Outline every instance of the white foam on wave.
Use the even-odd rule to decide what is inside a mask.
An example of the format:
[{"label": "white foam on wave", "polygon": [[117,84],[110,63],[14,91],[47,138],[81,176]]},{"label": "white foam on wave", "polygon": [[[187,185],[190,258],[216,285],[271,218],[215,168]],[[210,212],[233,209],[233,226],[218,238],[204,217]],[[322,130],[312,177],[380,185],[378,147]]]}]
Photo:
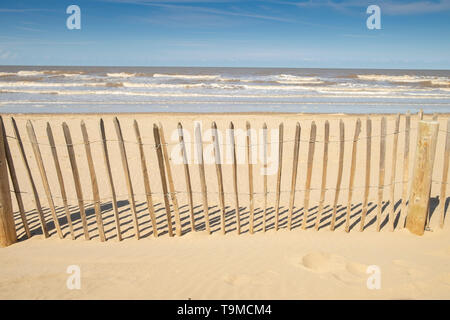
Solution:
[{"label": "white foam on wave", "polygon": [[384,75],[370,74],[368,75],[357,75],[358,79],[368,81],[391,82],[396,83],[394,82],[403,83],[414,83],[429,82],[433,85],[443,85],[445,86],[450,85],[450,79],[446,77],[425,76],[397,75]]},{"label": "white foam on wave", "polygon": [[16,75],[16,73],[4,72],[0,72],[0,77],[12,76]]},{"label": "white foam on wave", "polygon": [[166,97],[194,97],[217,98],[254,98],[258,99],[271,98],[315,98],[319,97],[326,98],[361,98],[365,97],[369,98],[394,99],[415,99],[419,98],[434,99],[450,99],[450,94],[431,94],[426,92],[413,95],[409,92],[402,94],[393,95],[390,91],[366,92],[362,91],[358,92],[336,91],[315,90],[316,94],[309,92],[302,94],[242,94],[232,94],[234,95],[215,93],[200,93],[188,92],[184,93],[176,92],[141,92],[137,91],[109,90],[40,90],[18,89],[8,89],[6,90],[0,90],[1,93],[17,93],[38,94],[61,95],[81,95],[128,96]]},{"label": "white foam on wave", "polygon": [[276,75],[277,82],[283,84],[306,84],[304,83],[319,84],[324,83],[324,81],[314,76],[298,76],[286,74],[281,74],[277,76]]},{"label": "white foam on wave", "polygon": [[174,74],[160,74],[156,73],[152,75],[155,78],[171,78],[184,79],[203,80],[209,80],[220,79],[220,75],[194,75]]},{"label": "white foam on wave", "polygon": [[44,71],[19,71],[15,74],[18,76],[27,77],[32,76],[36,76],[45,74]]},{"label": "white foam on wave", "polygon": [[107,73],[108,78],[109,77],[118,78],[127,78],[134,77],[137,75],[134,73],[128,73],[124,72],[120,72],[118,73]]},{"label": "white foam on wave", "polygon": [[74,82],[68,83],[46,82],[24,81],[14,81],[10,82],[0,82],[0,88],[4,88],[37,87],[47,88],[70,87],[111,87],[120,86],[123,84],[121,83],[97,82]]}]

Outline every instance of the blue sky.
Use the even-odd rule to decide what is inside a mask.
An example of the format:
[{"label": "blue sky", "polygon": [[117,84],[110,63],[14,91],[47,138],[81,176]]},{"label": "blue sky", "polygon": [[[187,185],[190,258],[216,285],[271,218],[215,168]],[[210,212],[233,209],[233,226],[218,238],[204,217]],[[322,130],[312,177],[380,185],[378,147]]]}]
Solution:
[{"label": "blue sky", "polygon": [[[390,68],[450,69],[450,0],[358,1],[319,0],[315,1],[272,0],[268,1],[199,0],[195,1],[183,0],[164,1],[148,0],[42,0],[38,1],[26,0],[2,1],[0,3],[0,65],[97,65],[120,66],[212,66],[257,67]],[[66,26],[66,7],[76,3],[81,9],[81,30],[68,30]],[[366,10],[371,3],[381,7],[381,30],[369,30],[366,26],[367,15]]]}]

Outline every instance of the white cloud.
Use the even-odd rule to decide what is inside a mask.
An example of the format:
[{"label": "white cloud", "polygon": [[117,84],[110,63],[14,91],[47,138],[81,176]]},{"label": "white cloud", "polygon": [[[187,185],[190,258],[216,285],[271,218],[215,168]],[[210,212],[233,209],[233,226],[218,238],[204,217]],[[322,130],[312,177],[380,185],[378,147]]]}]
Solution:
[{"label": "white cloud", "polygon": [[419,14],[439,12],[450,10],[450,0],[442,0],[436,2],[428,1],[410,2],[406,3],[390,2],[383,3],[381,6],[382,11],[385,13],[395,15]]},{"label": "white cloud", "polygon": [[440,12],[450,10],[450,0],[422,1],[394,1],[390,0],[386,1],[364,0],[360,1],[351,0],[347,1],[319,0],[309,0],[307,1],[295,1],[297,2],[281,1],[277,2],[277,3],[289,5],[294,5],[303,8],[324,7],[328,7],[340,10],[351,8],[365,8],[371,4],[375,4],[379,5],[383,13],[391,15],[401,15],[422,14]]}]

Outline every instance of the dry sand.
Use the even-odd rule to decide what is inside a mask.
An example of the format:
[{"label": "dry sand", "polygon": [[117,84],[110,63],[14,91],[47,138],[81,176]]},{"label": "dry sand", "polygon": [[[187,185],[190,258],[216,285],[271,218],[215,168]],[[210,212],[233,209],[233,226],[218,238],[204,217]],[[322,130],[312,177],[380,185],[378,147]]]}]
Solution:
[{"label": "dry sand", "polygon": [[[391,299],[450,298],[450,236],[448,222],[444,230],[438,229],[437,198],[442,177],[443,151],[448,114],[439,116],[440,128],[432,191],[432,231],[419,238],[404,230],[389,232],[386,218],[389,206],[383,211],[383,227],[380,233],[375,231],[377,188],[371,188],[366,231],[358,232],[363,195],[366,141],[365,116],[361,116],[362,124],[361,140],[358,144],[357,164],[350,233],[345,233],[343,224],[348,193],[351,141],[357,116],[344,115],[276,114],[123,114],[119,116],[125,140],[137,203],[139,224],[144,239],[135,240],[130,210],[127,201],[127,192],[111,115],[102,115],[105,122],[110,151],[124,237],[124,242],[117,242],[98,128],[99,115],[78,115],[15,115],[51,231],[51,239],[44,239],[40,231],[31,191],[14,138],[9,140],[33,236],[31,240],[25,240],[14,197],[13,202],[20,242],[0,251],[0,298],[7,299],[127,298],[132,299],[234,299],[386,298]],[[152,129],[153,123],[162,122],[170,153],[177,143],[176,125],[179,120],[192,137],[194,121],[201,121],[205,131],[215,120],[220,131],[226,129],[232,119],[236,128],[245,128],[245,121],[249,120],[254,128],[261,128],[264,121],[270,129],[276,129],[281,121],[285,125],[280,224],[281,230],[273,231],[276,174],[268,175],[269,197],[266,234],[262,232],[263,180],[259,163],[254,166],[256,201],[256,234],[248,234],[248,173],[246,163],[238,164],[238,173],[243,235],[236,236],[231,164],[223,164],[225,196],[227,211],[227,235],[221,235],[218,205],[217,181],[214,163],[206,165],[212,235],[207,235],[204,226],[198,169],[196,164],[190,165],[197,227],[201,230],[194,233],[190,229],[183,164],[172,164],[176,190],[181,191],[178,195],[185,234],[180,238],[168,236]],[[89,229],[94,240],[84,241],[75,194],[61,123],[66,120],[72,132],[86,205],[91,205],[92,194],[79,121],[85,120],[89,132],[103,207],[103,217],[108,239],[105,243],[99,242],[93,209],[88,210]],[[309,227],[314,224],[320,193],[324,121],[330,121],[329,165],[324,217],[319,233],[310,228],[304,232],[300,227],[306,173],[307,143],[312,119],[317,123],[317,139],[312,180]],[[55,203],[66,238],[60,241],[55,231],[25,128],[27,119],[32,119],[41,148]],[[52,124],[78,239],[70,240],[45,129],[47,120]],[[146,206],[139,154],[132,125],[133,119],[138,120],[144,142],[160,236],[156,240],[151,234],[151,226]],[[338,119],[344,119],[346,134],[344,168],[336,231],[330,232],[329,226],[338,162]],[[293,231],[286,230],[287,209],[291,179],[294,130],[296,120],[302,127]],[[373,129],[371,185],[377,187],[378,177],[380,115],[371,115]],[[395,190],[396,201],[401,200],[404,138],[404,117],[401,117]],[[386,185],[390,182],[394,115],[389,115],[387,128]],[[67,290],[68,265],[80,265],[82,282],[81,290]],[[368,290],[366,283],[369,276],[366,272],[368,265],[380,266],[381,274],[381,290]],[[410,170],[415,149],[417,117],[412,116]],[[9,115],[4,115],[7,134],[13,136]],[[384,189],[384,200],[388,201],[390,186]],[[244,144],[238,141],[238,148],[245,150]],[[206,153],[211,142],[205,141]],[[400,203],[396,208],[397,217],[401,207]]]}]

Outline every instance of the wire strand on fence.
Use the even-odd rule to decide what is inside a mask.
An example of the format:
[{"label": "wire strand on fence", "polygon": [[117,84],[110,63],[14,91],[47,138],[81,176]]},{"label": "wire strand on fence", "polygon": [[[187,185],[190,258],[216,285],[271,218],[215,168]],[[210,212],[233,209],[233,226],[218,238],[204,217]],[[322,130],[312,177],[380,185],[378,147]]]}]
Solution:
[{"label": "wire strand on fence", "polygon": [[[173,193],[178,194],[187,194],[187,191],[177,190],[179,191],[165,193],[161,192],[156,192],[152,191],[149,195],[159,195],[168,197],[172,195]],[[404,183],[408,183],[408,181],[395,181],[397,182],[381,185],[383,186],[373,185],[369,185],[368,188],[373,189],[388,187],[392,185],[395,185]],[[268,191],[266,192],[253,192],[254,195],[276,194],[276,191]],[[13,190],[10,190],[11,193],[30,194],[32,192],[23,191],[17,192]],[[134,195],[138,197],[144,197],[149,194],[143,193],[135,193]],[[112,200],[112,196],[105,197],[101,198],[100,197],[100,201],[108,200]],[[352,190],[359,189],[363,189],[367,186],[353,186]],[[123,198],[128,197],[128,194],[121,194],[115,196],[118,198]],[[247,192],[238,192],[238,195],[247,196],[251,194]],[[307,189],[295,189],[294,191],[297,193],[305,192]],[[325,191],[336,191],[336,188],[330,187],[325,189]],[[290,193],[292,190],[280,190],[280,193]],[[322,188],[311,188],[308,190],[315,191],[320,191]],[[350,190],[349,186],[344,188],[340,188],[341,191],[346,191]],[[235,195],[235,192],[224,192],[225,195]],[[218,194],[220,191],[214,191],[208,190],[208,193]],[[90,202],[95,202],[94,199],[91,199],[83,199],[83,201]],[[202,194],[202,191],[194,191],[193,189],[192,194]],[[433,180],[432,183],[437,184],[442,184],[442,182],[440,181]],[[78,201],[78,198],[72,198],[68,197],[67,200]],[[57,195],[53,195],[54,198],[62,199],[62,197]],[[444,184],[449,185],[450,183],[446,183]]]},{"label": "wire strand on fence", "polygon": [[[406,132],[406,130],[403,130],[395,132],[387,133],[384,137],[391,136],[397,134],[402,134]],[[156,149],[161,146],[153,143],[142,143],[142,145],[152,147],[150,148]],[[138,145],[139,143],[137,141],[125,140],[123,142],[126,144]],[[86,144],[83,142],[71,143],[70,146],[83,146]],[[179,145],[179,142],[168,142],[163,145],[172,146]],[[244,145],[235,143],[235,147],[240,148],[247,148],[247,145],[243,144]],[[283,140],[283,144],[288,143],[292,143],[296,141],[294,139]],[[49,143],[38,142],[37,145],[51,147]],[[258,146],[263,146],[263,143],[251,143],[250,145],[251,147]],[[338,139],[331,139],[327,142],[332,143],[337,143],[341,141]],[[89,142],[91,144],[102,143],[102,140],[93,140]],[[116,139],[108,139],[105,141],[112,143],[116,143],[119,141]],[[360,141],[368,139],[368,136],[364,136],[357,139],[356,141]],[[193,141],[185,141],[185,144],[195,145],[197,143]],[[279,141],[278,140],[274,142],[267,142],[267,145],[271,145],[273,144],[278,145]],[[205,140],[201,143],[204,145],[212,144],[212,141],[205,141]],[[22,141],[32,145],[34,143],[26,139],[22,139]],[[220,146],[228,147],[231,144],[225,143],[219,143]],[[351,138],[342,140],[345,142],[352,142],[355,140]],[[307,139],[300,139],[300,142],[308,143],[311,142]],[[64,147],[68,146],[67,144],[55,144],[55,146]],[[16,140],[16,137],[7,135],[6,138]],[[383,135],[372,135],[370,138],[378,138]],[[440,129],[439,131],[445,134],[449,133],[445,130]],[[316,140],[315,143],[324,143],[324,140]],[[418,129],[416,128],[411,128],[410,132]]]}]

